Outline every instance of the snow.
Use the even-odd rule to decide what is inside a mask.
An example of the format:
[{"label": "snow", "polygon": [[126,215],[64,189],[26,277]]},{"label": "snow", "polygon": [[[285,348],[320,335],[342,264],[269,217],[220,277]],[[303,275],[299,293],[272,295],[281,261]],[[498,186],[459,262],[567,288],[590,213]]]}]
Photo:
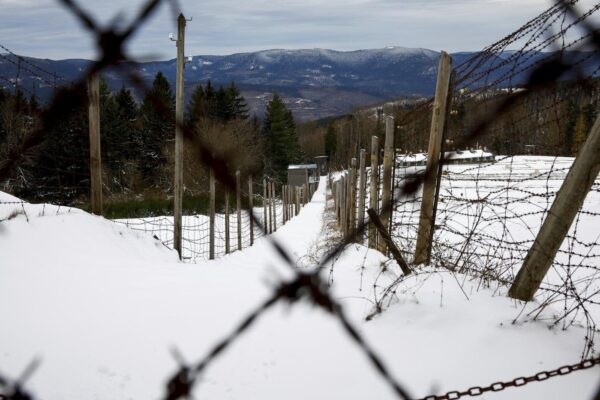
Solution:
[{"label": "snow", "polygon": [[[216,260],[193,264],[179,263],[176,254],[151,237],[76,209],[26,204],[0,204],[4,216],[20,208],[26,212],[0,224],[0,316],[0,373],[16,377],[34,356],[42,357],[42,366],[25,385],[36,397],[46,399],[156,399],[164,393],[164,383],[178,368],[169,351],[174,345],[189,363],[199,360],[253,308],[268,297],[278,282],[290,280],[293,275],[266,238],[259,238],[253,247]],[[379,252],[352,244],[332,263],[325,266],[322,275],[332,284],[331,291],[368,343],[374,347],[395,376],[415,397],[507,380],[579,361],[582,329],[575,326],[567,330],[549,329],[542,323],[511,324],[523,306],[505,297],[502,288],[481,288],[462,275],[426,268],[403,282],[394,301],[386,311],[367,322],[375,296],[380,298],[382,289],[397,278],[397,267]],[[367,399],[396,398],[334,318],[314,306],[303,302],[294,305],[279,304],[258,319],[255,324],[204,372],[195,389],[195,398],[230,399]],[[337,238],[326,190],[326,179],[322,179],[312,201],[298,215],[272,235],[292,254],[298,269],[311,269]],[[597,368],[490,395],[485,399],[543,399],[590,398],[597,386]],[[0,193],[0,201],[13,201],[14,197]]]}]

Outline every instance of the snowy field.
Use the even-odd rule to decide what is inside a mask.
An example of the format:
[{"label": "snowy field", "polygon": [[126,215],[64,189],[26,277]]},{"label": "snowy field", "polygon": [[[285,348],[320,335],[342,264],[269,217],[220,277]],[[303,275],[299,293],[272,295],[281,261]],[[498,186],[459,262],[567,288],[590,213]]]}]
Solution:
[{"label": "snowy field", "polygon": [[[254,246],[213,261],[183,263],[158,240],[120,224],[76,210],[52,206],[0,204],[0,255],[0,374],[15,378],[35,356],[43,363],[25,385],[39,399],[155,399],[164,394],[166,381],[179,367],[169,351],[175,347],[189,363],[198,361],[252,309],[269,297],[278,282],[290,280],[294,275],[265,237],[257,240]],[[386,311],[367,322],[365,318],[373,312],[373,302],[397,277],[396,266],[380,253],[354,244],[322,272],[352,323],[381,356],[393,375],[415,398],[507,380],[579,361],[585,330],[576,324],[566,330],[550,328],[542,321],[512,324],[523,305],[505,297],[501,289],[482,287],[467,274],[428,267],[404,282]],[[392,399],[394,394],[332,316],[302,301],[294,305],[278,304],[264,315],[201,375],[193,396],[200,399]],[[324,179],[312,200],[297,216],[271,236],[292,254],[297,268],[308,269],[315,265],[336,238]],[[598,387],[598,372],[596,368],[480,397],[487,399],[589,399]],[[467,181],[451,183],[464,186],[465,196],[472,193]],[[545,316],[561,310],[552,306],[542,311]],[[0,201],[12,201],[11,197],[1,193]],[[498,164],[497,169],[513,175]]]},{"label": "snowy field", "polygon": [[[512,282],[536,236],[572,163],[574,158],[531,156],[499,157],[497,163],[485,163],[478,165],[445,165],[441,184],[432,262],[457,271],[470,272],[480,276],[484,274],[499,281]],[[561,302],[562,314],[567,316],[559,321],[562,327],[572,323],[585,323],[589,316],[600,321],[600,280],[600,228],[600,178],[593,186],[585,201],[542,286],[540,301]],[[394,235],[410,259],[415,246],[421,201],[418,193],[412,197],[402,199],[395,211]],[[573,305],[581,300],[577,296],[587,301],[586,310],[589,314],[573,309]],[[416,172],[414,167],[398,170],[399,181],[404,175]],[[567,295],[557,295],[556,291],[564,291],[565,283],[572,288]]]}]

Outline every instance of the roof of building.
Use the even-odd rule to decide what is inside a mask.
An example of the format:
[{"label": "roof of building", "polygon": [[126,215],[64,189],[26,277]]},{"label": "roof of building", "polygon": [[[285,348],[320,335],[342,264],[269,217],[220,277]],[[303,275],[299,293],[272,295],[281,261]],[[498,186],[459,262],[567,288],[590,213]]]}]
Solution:
[{"label": "roof of building", "polygon": [[291,164],[288,166],[288,170],[301,169],[317,169],[317,164]]}]

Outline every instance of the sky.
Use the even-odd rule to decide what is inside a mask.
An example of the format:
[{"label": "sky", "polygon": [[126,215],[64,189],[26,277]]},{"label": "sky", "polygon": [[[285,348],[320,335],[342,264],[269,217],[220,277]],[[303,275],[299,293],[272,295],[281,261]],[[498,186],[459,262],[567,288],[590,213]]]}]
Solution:
[{"label": "sky", "polygon": [[[397,46],[423,48],[453,52],[479,50],[510,33],[551,5],[549,0],[287,0],[179,0],[180,8],[189,20],[186,30],[186,55],[220,55],[276,48],[294,49],[307,48],[325,48],[339,50],[353,50]],[[56,0],[0,0],[0,43],[19,54],[27,56],[56,59],[75,58],[95,58],[96,46],[93,38],[69,12]],[[175,44],[169,40],[169,33],[177,31],[171,4],[165,1],[127,46],[128,52],[139,60],[164,60],[174,58],[176,54]],[[136,14],[143,0],[78,0],[79,4],[95,16],[102,25],[125,26]],[[596,1],[582,0],[585,5]]]}]

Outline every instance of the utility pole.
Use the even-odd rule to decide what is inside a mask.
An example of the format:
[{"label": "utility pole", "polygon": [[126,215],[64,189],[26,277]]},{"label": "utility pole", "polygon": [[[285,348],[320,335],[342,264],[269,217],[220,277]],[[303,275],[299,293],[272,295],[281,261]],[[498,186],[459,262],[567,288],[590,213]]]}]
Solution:
[{"label": "utility pole", "polygon": [[182,12],[178,18],[178,33],[176,42],[177,50],[176,100],[176,118],[175,141],[175,161],[174,184],[174,248],[178,253],[181,260],[182,257],[182,208],[183,186],[183,134],[182,129],[184,122],[184,75],[185,61],[184,56],[185,32],[186,20]]}]

